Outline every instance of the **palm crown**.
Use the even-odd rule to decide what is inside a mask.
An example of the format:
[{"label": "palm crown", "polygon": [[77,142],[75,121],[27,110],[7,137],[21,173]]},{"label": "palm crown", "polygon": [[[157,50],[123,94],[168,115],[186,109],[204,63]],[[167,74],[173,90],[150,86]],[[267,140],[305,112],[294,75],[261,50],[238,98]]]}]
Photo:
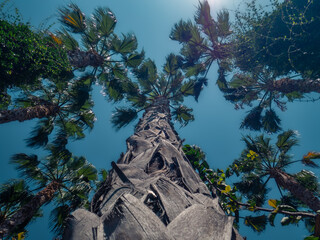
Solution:
[{"label": "palm crown", "polygon": [[118,107],[112,117],[112,122],[115,127],[120,128],[126,125],[137,117],[138,112],[144,110],[149,106],[157,99],[162,97],[170,101],[170,105],[173,109],[172,114],[175,120],[176,120],[184,126],[194,119],[191,108],[181,105],[184,100],[184,97],[194,95],[194,85],[196,84],[196,80],[185,80],[181,70],[179,70],[179,58],[173,54],[167,55],[165,66],[164,64],[162,73],[158,73],[155,63],[149,59],[143,62],[139,68],[134,69],[133,73],[137,80],[133,81],[127,79],[117,82],[116,90],[112,92],[111,97],[115,100],[124,98],[130,102],[131,107]]}]

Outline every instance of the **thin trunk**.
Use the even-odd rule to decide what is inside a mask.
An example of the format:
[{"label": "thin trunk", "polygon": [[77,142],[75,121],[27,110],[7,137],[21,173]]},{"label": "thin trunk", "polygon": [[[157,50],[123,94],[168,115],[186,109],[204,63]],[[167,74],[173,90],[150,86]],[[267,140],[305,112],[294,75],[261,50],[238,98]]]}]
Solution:
[{"label": "thin trunk", "polygon": [[13,231],[14,229],[20,225],[25,223],[31,220],[34,215],[42,205],[51,201],[53,197],[55,192],[59,189],[60,183],[56,182],[57,181],[52,181],[51,183],[47,185],[47,187],[36,194],[30,201],[30,202],[21,207],[13,216],[8,219],[5,220],[0,226],[0,236],[5,236],[9,233]]},{"label": "thin trunk", "polygon": [[320,93],[320,79],[313,80],[303,79],[296,80],[288,78],[283,78],[272,82],[267,88],[269,89],[267,90],[277,91],[283,93],[290,93],[294,92],[307,93],[316,92]]},{"label": "thin trunk", "polygon": [[71,51],[68,51],[68,58],[70,62],[71,65],[77,68],[84,68],[88,66],[97,67],[102,66],[104,60],[103,56],[99,55],[97,52],[93,51],[88,51],[75,50]]},{"label": "thin trunk", "polygon": [[54,116],[59,111],[59,107],[55,104],[40,104],[42,105],[37,105],[33,107],[20,108],[16,109],[8,110],[1,110],[0,113],[0,124],[6,123],[14,121],[18,121],[22,122],[28,120],[36,118],[42,118],[50,116]]},{"label": "thin trunk", "polygon": [[278,184],[278,185],[291,192],[292,195],[303,202],[304,203],[311,209],[316,212],[320,209],[320,201],[311,191],[307,189],[295,180],[293,177],[279,169],[272,169],[270,172],[271,177],[273,177]]},{"label": "thin trunk", "polygon": [[99,195],[93,196],[95,200],[92,204],[92,213],[85,210],[77,210],[72,214],[64,239],[93,239],[97,240],[108,239],[173,239],[177,240],[212,239],[220,240],[233,239],[243,239],[233,228],[233,218],[226,216],[218,204],[218,199],[212,197],[206,186],[192,167],[182,150],[182,143],[170,121],[169,100],[160,96],[145,112],[138,124],[133,135],[127,140],[127,152],[119,158],[117,164],[113,163],[113,169],[109,174],[108,185],[104,191],[99,190]]}]

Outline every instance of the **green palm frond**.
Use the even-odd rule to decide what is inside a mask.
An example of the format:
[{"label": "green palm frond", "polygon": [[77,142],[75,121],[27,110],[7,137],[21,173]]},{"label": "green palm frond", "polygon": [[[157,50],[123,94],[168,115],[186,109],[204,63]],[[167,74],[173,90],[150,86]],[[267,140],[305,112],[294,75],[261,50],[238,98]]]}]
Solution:
[{"label": "green palm frond", "polygon": [[179,62],[179,57],[172,53],[166,57],[166,63],[163,67],[163,72],[170,76],[172,76],[176,74],[178,69],[180,65]]},{"label": "green palm frond", "polygon": [[59,9],[60,15],[60,22],[68,28],[71,32],[76,33],[80,33],[84,32],[86,28],[85,19],[85,15],[84,15],[76,4],[71,4],[67,7]]},{"label": "green palm frond", "polygon": [[242,122],[240,128],[244,128],[252,130],[256,130],[256,131],[260,130],[262,126],[261,119],[262,107],[258,106],[249,111],[248,113]]},{"label": "green palm frond", "polygon": [[217,35],[220,37],[225,37],[229,36],[232,32],[230,30],[230,25],[231,25],[229,21],[229,13],[226,9],[219,11],[217,14]]},{"label": "green palm frond", "polygon": [[175,24],[171,31],[170,36],[171,39],[177,41],[178,41],[181,43],[185,43],[189,41],[192,37],[192,31],[193,25],[191,21],[185,22],[187,21],[180,20],[179,22]]},{"label": "green palm frond", "polygon": [[124,108],[116,108],[116,109],[113,114],[112,117],[111,121],[113,126],[117,129],[119,130],[121,128],[127,125],[138,117],[137,112],[134,108],[128,108],[122,107]]},{"label": "green palm frond", "polygon": [[123,34],[121,39],[116,36],[113,38],[111,42],[112,46],[112,50],[118,53],[122,54],[126,54],[134,52],[137,49],[138,45],[136,37],[132,34],[123,35],[125,34]]},{"label": "green palm frond", "polygon": [[143,92],[148,93],[152,91],[153,90],[152,86],[154,86],[158,78],[157,69],[155,64],[153,60],[148,59],[142,63],[138,69],[136,69],[133,71],[136,77]]},{"label": "green palm frond", "polygon": [[285,153],[289,151],[292,147],[298,144],[298,140],[295,131],[291,130],[288,130],[278,135],[276,145],[281,152]]},{"label": "green palm frond", "polygon": [[30,136],[27,140],[26,138],[27,146],[30,147],[38,147],[45,146],[48,142],[49,136],[52,132],[54,127],[53,124],[53,117],[52,119],[51,117],[46,119],[40,120],[36,127],[35,127],[31,133],[31,138]]},{"label": "green palm frond", "polygon": [[127,67],[136,68],[141,64],[145,56],[145,53],[143,49],[140,53],[135,52],[129,55],[130,56],[123,55],[122,58],[124,62]]},{"label": "green palm frond", "polygon": [[28,180],[38,183],[43,184],[45,184],[48,180],[47,176],[43,173],[40,164],[40,160],[39,160],[37,155],[29,155],[22,153],[18,154],[16,154],[11,157],[10,163],[14,164],[21,177],[23,177]]},{"label": "green palm frond", "polygon": [[117,22],[116,18],[114,14],[109,8],[103,7],[100,7],[96,8],[93,14],[93,18],[96,24],[96,28],[98,32],[102,37],[106,37],[110,36],[113,32]]},{"label": "green palm frond", "polygon": [[196,13],[195,15],[195,19],[196,23],[200,25],[203,32],[208,36],[212,43],[214,43],[217,41],[218,33],[216,23],[213,19],[210,13],[210,7],[208,1],[203,1],[202,3],[200,2]]},{"label": "green palm frond", "polygon": [[71,213],[69,205],[65,204],[64,205],[60,205],[56,207],[51,211],[49,221],[50,221],[51,231],[55,233],[56,236],[61,236],[63,233],[67,225],[67,218],[68,218],[70,213]]},{"label": "green palm frond", "polygon": [[79,45],[77,41],[64,29],[61,30],[57,32],[57,36],[61,39],[63,45],[65,46],[66,50],[69,50],[74,51],[79,49]]},{"label": "green palm frond", "polygon": [[193,110],[192,109],[187,107],[183,105],[180,105],[177,109],[176,107],[172,113],[174,120],[178,121],[182,126],[186,126],[189,122],[194,121],[194,117],[192,113]]},{"label": "green palm frond", "polygon": [[208,82],[208,80],[209,79],[201,77],[203,78],[198,78],[194,85],[194,92],[193,92],[195,100],[198,101],[198,99],[200,95],[201,91],[202,91],[204,86],[207,86]]},{"label": "green palm frond", "polygon": [[194,91],[195,81],[193,80],[189,80],[185,82],[181,85],[180,90],[181,94],[184,96],[190,96],[194,95]]},{"label": "green palm frond", "polygon": [[275,111],[273,109],[270,109],[266,110],[265,114],[261,119],[262,126],[264,130],[268,133],[275,133],[280,131],[281,129],[280,124],[281,120],[280,119],[277,115]]}]

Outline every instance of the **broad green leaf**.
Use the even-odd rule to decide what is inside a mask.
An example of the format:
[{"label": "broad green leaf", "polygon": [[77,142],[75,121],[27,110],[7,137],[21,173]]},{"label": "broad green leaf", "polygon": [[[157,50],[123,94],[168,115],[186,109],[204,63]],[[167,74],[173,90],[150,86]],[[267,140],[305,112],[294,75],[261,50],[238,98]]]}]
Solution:
[{"label": "broad green leaf", "polygon": [[122,107],[124,108],[116,108],[116,109],[113,114],[112,117],[111,121],[113,126],[118,130],[123,127],[127,125],[131,122],[137,118],[137,111],[133,108],[128,108]]}]

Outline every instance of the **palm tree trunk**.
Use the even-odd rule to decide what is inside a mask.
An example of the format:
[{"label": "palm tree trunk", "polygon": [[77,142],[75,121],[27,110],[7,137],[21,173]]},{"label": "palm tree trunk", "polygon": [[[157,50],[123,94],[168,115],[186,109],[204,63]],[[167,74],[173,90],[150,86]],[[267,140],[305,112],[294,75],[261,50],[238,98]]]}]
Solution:
[{"label": "palm tree trunk", "polygon": [[8,219],[5,220],[0,226],[0,237],[5,236],[9,233],[11,232],[17,227],[22,224],[24,224],[32,219],[32,218],[41,206],[48,202],[52,200],[53,197],[55,192],[59,189],[60,185],[61,184],[55,181],[53,181],[47,185],[46,188],[37,193],[30,201],[30,202],[26,204],[17,211],[13,216]]},{"label": "palm tree trunk", "polygon": [[97,52],[93,51],[88,51],[74,50],[72,51],[68,51],[68,58],[72,66],[78,68],[84,68],[88,66],[97,67],[102,66],[104,60],[103,56],[99,55]]},{"label": "palm tree trunk", "polygon": [[64,239],[99,239],[177,239],[189,240],[200,239],[243,239],[233,228],[233,218],[226,216],[218,204],[218,199],[212,197],[206,186],[192,167],[182,150],[182,143],[170,121],[169,101],[163,97],[159,97],[146,110],[135,129],[135,133],[127,139],[127,153],[121,156],[117,163],[112,164],[113,168],[109,174],[109,178],[103,189],[98,191],[92,203],[92,213],[81,209],[74,212],[69,221],[69,226],[65,232]]},{"label": "palm tree trunk", "polygon": [[320,209],[320,200],[309,190],[304,187],[293,178],[293,177],[279,169],[272,169],[270,172],[270,176],[274,178],[278,185],[291,192],[292,195],[303,202],[304,203],[311,209],[316,212]]},{"label": "palm tree trunk", "polygon": [[55,104],[52,104],[48,103],[46,104],[42,104],[31,107],[21,108],[9,110],[1,110],[0,113],[0,124],[6,123],[19,120],[18,121],[22,122],[28,120],[36,118],[42,118],[50,116],[54,116],[59,110],[59,106]]},{"label": "palm tree trunk", "polygon": [[307,79],[305,80],[302,79],[296,80],[288,78],[283,78],[272,82],[267,88],[269,89],[267,90],[277,91],[283,93],[290,93],[294,92],[307,93],[316,92],[320,93],[320,79],[312,80]]}]

